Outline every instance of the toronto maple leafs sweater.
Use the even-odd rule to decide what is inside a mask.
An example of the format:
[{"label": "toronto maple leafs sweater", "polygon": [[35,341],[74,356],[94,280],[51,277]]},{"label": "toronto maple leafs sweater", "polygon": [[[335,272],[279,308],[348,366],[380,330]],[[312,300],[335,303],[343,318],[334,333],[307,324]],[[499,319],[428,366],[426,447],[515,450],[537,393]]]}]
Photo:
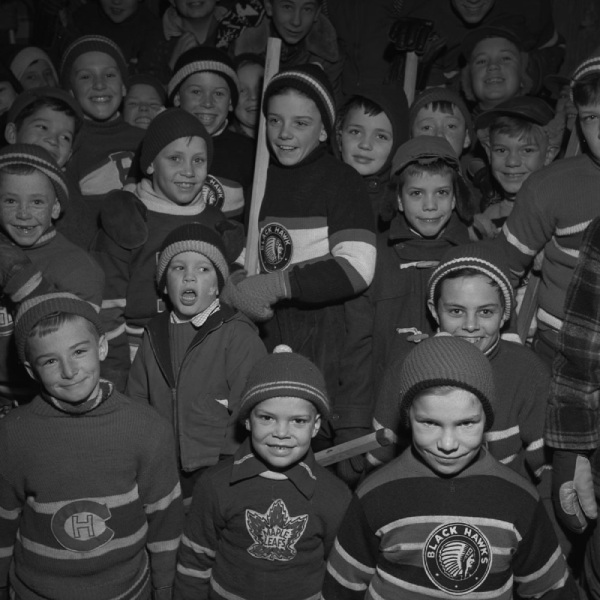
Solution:
[{"label": "toronto maple leafs sweater", "polygon": [[540,500],[532,486],[523,478],[495,460],[485,449],[476,461],[455,477],[439,477],[409,450],[373,474],[358,489],[341,526],[328,562],[322,598],[326,600],[420,600],[455,597],[512,600],[514,586],[520,598],[566,599],[574,600],[578,597],[550,521]]},{"label": "toronto maple leafs sweater", "polygon": [[274,473],[252,453],[250,443],[247,439],[234,456],[207,470],[194,489],[194,496],[182,538],[177,567],[175,599],[262,600],[315,600],[319,597],[325,571],[325,562],[350,498],[350,492],[340,480],[317,464],[311,450],[304,460],[282,473]]}]

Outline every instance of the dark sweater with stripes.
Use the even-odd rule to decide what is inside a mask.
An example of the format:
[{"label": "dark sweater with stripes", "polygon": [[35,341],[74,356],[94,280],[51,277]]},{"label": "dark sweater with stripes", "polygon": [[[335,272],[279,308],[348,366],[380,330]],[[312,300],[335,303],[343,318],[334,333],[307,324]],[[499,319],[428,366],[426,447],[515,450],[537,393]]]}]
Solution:
[{"label": "dark sweater with stripes", "polygon": [[38,395],[29,405],[15,409],[0,422],[0,588],[7,585],[10,564],[10,583],[21,600],[96,600],[150,598],[150,588],[168,590],[172,585],[183,514],[171,427],[154,410],[113,391],[95,408],[82,414],[66,413]]}]

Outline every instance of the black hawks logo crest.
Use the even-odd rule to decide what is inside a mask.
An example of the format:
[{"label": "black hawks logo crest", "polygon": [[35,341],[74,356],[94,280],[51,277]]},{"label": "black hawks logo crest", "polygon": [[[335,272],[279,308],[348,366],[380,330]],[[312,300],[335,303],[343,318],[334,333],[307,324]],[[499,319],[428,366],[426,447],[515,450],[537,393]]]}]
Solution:
[{"label": "black hawks logo crest", "polygon": [[205,200],[208,205],[223,209],[225,198],[225,191],[220,181],[215,177],[209,174],[207,176],[203,186],[203,191],[205,194]]},{"label": "black hawks logo crest", "polygon": [[481,585],[489,573],[492,562],[491,544],[478,528],[464,523],[451,523],[439,526],[431,533],[424,546],[423,553],[423,563],[428,577],[436,587],[451,595],[461,595],[471,592]]},{"label": "black hawks logo crest", "polygon": [[263,268],[266,272],[271,272],[283,270],[289,265],[292,259],[293,249],[292,239],[287,229],[282,225],[278,223],[270,223],[261,230],[260,237],[260,250],[259,254]]},{"label": "black hawks logo crest", "polygon": [[276,499],[264,514],[248,509],[246,511],[246,527],[254,542],[247,550],[253,557],[273,561],[291,561],[297,553],[295,546],[305,530],[308,520],[308,515],[300,515],[296,517],[290,517],[288,510],[282,499]]}]

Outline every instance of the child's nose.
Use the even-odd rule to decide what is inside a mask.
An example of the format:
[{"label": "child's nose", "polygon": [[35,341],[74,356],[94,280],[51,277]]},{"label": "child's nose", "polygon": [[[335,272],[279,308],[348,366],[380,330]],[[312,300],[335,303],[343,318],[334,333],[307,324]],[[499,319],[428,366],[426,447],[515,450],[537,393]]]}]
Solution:
[{"label": "child's nose", "polygon": [[369,138],[365,136],[359,140],[359,148],[363,149],[368,150],[372,149],[372,144]]},{"label": "child's nose", "polygon": [[288,433],[288,425],[286,421],[281,420],[276,422],[275,429],[275,436],[281,438],[287,437]]},{"label": "child's nose", "polygon": [[23,202],[18,205],[17,210],[17,218],[22,219],[29,219],[31,215],[30,207],[28,203]]},{"label": "child's nose", "polygon": [[300,8],[296,8],[293,12],[291,19],[291,24],[297,27],[301,26],[301,17]]},{"label": "child's nose", "polygon": [[453,428],[445,428],[442,432],[440,437],[438,441],[438,448],[441,452],[446,453],[451,453],[456,451],[458,447],[458,443]]},{"label": "child's nose", "polygon": [[78,371],[76,364],[72,361],[67,359],[62,362],[62,375],[63,379],[73,379]]},{"label": "child's nose", "polygon": [[467,313],[464,318],[463,326],[465,330],[470,331],[474,331],[479,328],[477,315]]},{"label": "child's nose", "polygon": [[423,201],[423,209],[426,211],[433,211],[437,210],[438,207],[437,200],[434,195],[430,194],[428,194],[424,196]]},{"label": "child's nose", "polygon": [[520,154],[516,151],[511,151],[510,153],[509,151],[506,161],[506,165],[509,166],[517,166],[521,164],[521,159]]}]

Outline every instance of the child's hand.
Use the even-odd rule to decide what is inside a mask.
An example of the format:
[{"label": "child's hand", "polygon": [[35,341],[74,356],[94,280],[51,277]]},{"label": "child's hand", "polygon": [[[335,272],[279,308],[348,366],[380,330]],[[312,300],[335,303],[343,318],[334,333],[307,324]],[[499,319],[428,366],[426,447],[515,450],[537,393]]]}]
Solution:
[{"label": "child's hand", "polygon": [[180,36],[176,44],[170,59],[169,64],[170,69],[173,70],[176,62],[183,53],[192,48],[200,45],[192,32],[186,32]]}]

